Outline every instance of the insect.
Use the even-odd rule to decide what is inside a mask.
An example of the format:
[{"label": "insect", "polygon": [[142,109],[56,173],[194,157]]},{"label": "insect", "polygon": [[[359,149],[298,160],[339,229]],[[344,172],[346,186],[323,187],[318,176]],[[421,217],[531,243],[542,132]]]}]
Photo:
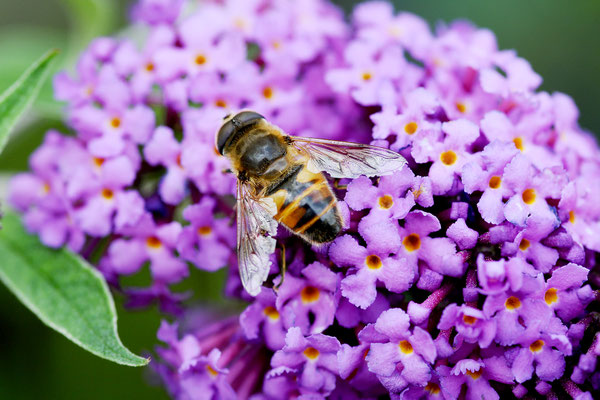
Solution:
[{"label": "insect", "polygon": [[240,275],[243,286],[250,295],[257,295],[268,276],[271,263],[270,256],[275,250],[275,238],[278,222],[313,245],[333,241],[342,228],[342,221],[335,196],[328,184],[323,172],[334,178],[356,178],[362,175],[368,176],[387,175],[399,169],[407,162],[402,156],[391,150],[363,144],[290,136],[255,111],[243,111],[233,115],[227,116],[216,137],[216,145],[220,154],[228,157],[238,180],[237,187],[237,252]]}]

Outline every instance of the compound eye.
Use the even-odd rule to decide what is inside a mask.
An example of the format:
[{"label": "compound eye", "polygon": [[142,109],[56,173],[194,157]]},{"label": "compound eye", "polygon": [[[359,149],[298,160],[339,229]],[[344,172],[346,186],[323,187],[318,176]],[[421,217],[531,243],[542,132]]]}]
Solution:
[{"label": "compound eye", "polygon": [[256,112],[252,111],[243,111],[235,115],[233,119],[237,120],[240,125],[244,125],[255,121],[260,119],[264,119],[264,117]]},{"label": "compound eye", "polygon": [[217,137],[217,141],[216,145],[219,152],[222,156],[224,153],[224,148],[227,141],[231,136],[234,132],[236,128],[231,119],[230,121],[225,122],[222,126],[218,132]]},{"label": "compound eye", "polygon": [[216,141],[217,148],[220,154],[223,155],[225,146],[230,137],[235,134],[236,130],[248,125],[252,124],[257,121],[265,118],[261,115],[252,111],[242,111],[232,117],[229,115],[225,117],[225,121],[217,134]]}]

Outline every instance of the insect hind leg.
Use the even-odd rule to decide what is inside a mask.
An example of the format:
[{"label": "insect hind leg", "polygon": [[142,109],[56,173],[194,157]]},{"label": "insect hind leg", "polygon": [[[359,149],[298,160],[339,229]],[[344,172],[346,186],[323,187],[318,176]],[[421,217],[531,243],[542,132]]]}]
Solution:
[{"label": "insect hind leg", "polygon": [[278,243],[281,245],[282,253],[281,271],[280,272],[281,276],[281,280],[280,281],[274,288],[276,291],[280,288],[284,281],[285,275],[287,270],[286,257],[286,248],[284,244],[282,243]]}]

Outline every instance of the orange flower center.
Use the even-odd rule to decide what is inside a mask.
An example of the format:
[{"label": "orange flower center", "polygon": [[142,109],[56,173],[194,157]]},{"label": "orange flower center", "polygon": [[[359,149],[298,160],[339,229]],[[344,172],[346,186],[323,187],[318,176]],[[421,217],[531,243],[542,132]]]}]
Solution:
[{"label": "orange flower center", "polygon": [[207,60],[205,56],[201,54],[200,54],[196,56],[195,60],[194,60],[197,65],[203,65],[205,64]]},{"label": "orange flower center", "polygon": [[518,150],[523,151],[523,139],[520,137],[516,137],[513,141],[513,142]]},{"label": "orange flower center", "polygon": [[574,211],[570,211],[569,214],[569,222],[572,224],[574,224],[575,220],[575,213]]},{"label": "orange flower center", "polygon": [[489,181],[489,187],[493,189],[497,189],[500,188],[501,184],[501,177],[499,176],[492,176]]},{"label": "orange flower center", "polygon": [[154,63],[150,62],[146,64],[145,69],[146,71],[151,72],[155,69]]},{"label": "orange flower center", "polygon": [[227,102],[225,100],[221,99],[217,99],[215,102],[215,105],[216,107],[225,108],[227,107]]},{"label": "orange flower center", "polygon": [[393,206],[394,202],[392,197],[389,195],[385,195],[381,197],[379,197],[378,202],[380,208],[383,209],[389,209]]},{"label": "orange flower center", "polygon": [[312,347],[308,347],[303,351],[304,356],[310,360],[314,360],[318,358],[320,353],[319,352],[318,350]]},{"label": "orange flower center", "polygon": [[269,318],[274,321],[275,321],[279,320],[280,316],[279,312],[273,307],[271,306],[267,306],[263,311],[264,314]]},{"label": "orange flower center", "polygon": [[307,286],[301,290],[301,297],[304,304],[312,303],[317,301],[320,297],[320,291],[318,288],[311,286]]},{"label": "orange flower center", "polygon": [[369,72],[364,72],[362,75],[362,79],[365,81],[370,81],[372,78],[372,74]]},{"label": "orange flower center", "polygon": [[527,250],[530,246],[531,245],[530,241],[526,239],[522,239],[519,245],[519,249],[522,251],[523,251]]},{"label": "orange flower center", "polygon": [[267,99],[271,99],[273,96],[273,89],[270,87],[268,86],[264,88],[262,92],[263,96]]},{"label": "orange flower center", "polygon": [[545,343],[544,341],[539,339],[532,343],[529,347],[531,352],[537,352],[541,351]]},{"label": "orange flower center", "polygon": [[477,322],[477,318],[472,316],[467,315],[463,315],[463,320],[466,324],[471,325],[475,324]]},{"label": "orange flower center", "polygon": [[206,369],[208,372],[212,377],[216,377],[218,374],[218,372],[209,365],[206,365]]},{"label": "orange flower center", "polygon": [[461,102],[457,102],[456,105],[456,109],[461,113],[465,113],[467,111],[467,107],[466,107],[465,103]]},{"label": "orange flower center", "polygon": [[120,127],[121,126],[121,122],[120,118],[116,117],[115,117],[111,119],[110,124],[112,127],[116,129]]},{"label": "orange flower center", "polygon": [[439,385],[433,382],[429,382],[425,387],[424,389],[428,392],[434,395],[435,395],[439,394],[441,390],[440,389]]},{"label": "orange flower center", "polygon": [[160,248],[162,244],[160,240],[160,239],[155,236],[151,236],[146,239],[147,246],[154,249]]},{"label": "orange flower center", "polygon": [[413,348],[411,344],[406,340],[404,340],[399,343],[399,347],[401,352],[408,355],[413,353]]},{"label": "orange flower center", "polygon": [[382,263],[380,258],[376,255],[370,255],[366,257],[365,263],[369,269],[378,269],[382,267]]},{"label": "orange flower center", "polygon": [[409,135],[410,135],[414,134],[417,130],[418,128],[418,124],[415,122],[408,122],[404,127],[405,132]]},{"label": "orange flower center", "polygon": [[454,164],[457,160],[457,156],[455,152],[451,150],[447,150],[449,151],[444,152],[440,155],[440,159],[444,165],[450,166]]},{"label": "orange flower center", "polygon": [[403,240],[403,244],[406,249],[408,252],[412,252],[419,249],[421,245],[421,243],[419,235],[415,233],[412,233],[404,238]]},{"label": "orange flower center", "polygon": [[97,167],[101,167],[103,164],[105,160],[104,158],[94,157],[93,160],[93,164]]},{"label": "orange flower center", "polygon": [[547,304],[550,305],[557,302],[558,300],[557,289],[555,288],[549,288],[545,293],[544,299]]},{"label": "orange flower center", "polygon": [[114,193],[111,189],[105,188],[103,188],[101,193],[102,197],[108,200],[110,200],[114,197]]},{"label": "orange flower center", "polygon": [[198,228],[197,231],[199,235],[206,236],[212,233],[212,228],[209,226],[202,226]]},{"label": "orange flower center", "polygon": [[472,379],[477,380],[481,376],[483,372],[483,368],[481,368],[477,371],[473,371],[473,372],[469,370],[466,371],[466,374],[472,378]]},{"label": "orange flower center", "polygon": [[519,299],[517,297],[513,296],[512,296],[508,298],[505,303],[505,307],[509,310],[513,310],[517,309],[521,307],[521,303]]},{"label": "orange flower center", "polygon": [[529,188],[531,189],[526,189],[522,194],[522,198],[525,203],[529,205],[533,204],[535,202],[536,198],[536,193],[535,189]]}]

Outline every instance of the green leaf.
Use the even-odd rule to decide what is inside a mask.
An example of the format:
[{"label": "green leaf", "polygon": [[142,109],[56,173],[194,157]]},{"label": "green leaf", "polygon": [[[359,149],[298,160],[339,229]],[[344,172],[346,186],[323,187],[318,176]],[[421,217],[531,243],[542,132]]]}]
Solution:
[{"label": "green leaf", "polygon": [[130,366],[145,366],[150,360],[135,355],[122,345],[117,332],[115,306],[107,285],[101,275],[79,256],[65,249],[56,250],[50,249],[41,244],[38,238],[26,233],[16,213],[8,212],[3,219],[3,226],[0,232],[0,279],[16,296],[24,304],[46,324],[91,353],[119,364]]},{"label": "green leaf", "polygon": [[36,97],[47,74],[48,69],[53,58],[59,53],[56,49],[48,52],[25,71],[17,81],[0,96],[0,154],[8,141],[10,131],[21,115]]}]

